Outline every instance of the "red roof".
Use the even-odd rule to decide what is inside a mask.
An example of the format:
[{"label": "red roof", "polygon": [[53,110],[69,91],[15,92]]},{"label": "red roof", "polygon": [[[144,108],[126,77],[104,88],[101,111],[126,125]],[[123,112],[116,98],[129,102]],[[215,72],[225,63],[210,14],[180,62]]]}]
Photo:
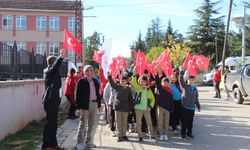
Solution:
[{"label": "red roof", "polygon": [[75,9],[74,4],[75,6],[75,1],[73,0],[0,0],[0,8],[4,8],[21,9],[32,9],[49,10],[73,10]]}]

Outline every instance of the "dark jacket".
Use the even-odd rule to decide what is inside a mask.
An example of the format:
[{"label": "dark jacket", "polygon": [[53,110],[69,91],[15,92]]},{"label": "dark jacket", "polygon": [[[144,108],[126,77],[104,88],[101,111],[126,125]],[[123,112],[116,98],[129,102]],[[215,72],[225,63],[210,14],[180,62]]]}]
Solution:
[{"label": "dark jacket", "polygon": [[108,79],[110,83],[111,87],[115,89],[117,93],[116,95],[117,95],[115,100],[113,104],[113,106],[114,110],[119,111],[125,112],[129,112],[132,109],[133,105],[133,98],[132,91],[131,87],[127,85],[128,86],[124,87],[118,84],[114,83],[114,81],[113,81],[111,76],[109,76]]},{"label": "dark jacket", "polygon": [[173,111],[174,109],[172,95],[173,94],[169,92],[162,88],[161,81],[158,75],[156,75],[155,78],[156,82],[156,86],[159,92],[158,98],[158,102],[157,105],[161,107],[170,111]]},{"label": "dark jacket", "polygon": [[[82,78],[78,81],[76,89],[76,101],[77,109],[82,109],[87,110],[89,109],[90,95],[90,87],[87,77],[83,77],[85,78]],[[91,79],[94,81],[94,82],[96,90],[96,94],[97,98],[98,108],[102,107],[101,106],[101,98],[99,92],[99,85],[98,81],[94,78]]]},{"label": "dark jacket", "polygon": [[59,57],[55,62],[54,64],[47,67],[44,71],[45,88],[45,92],[43,96],[43,102],[53,100],[60,100],[59,90],[60,90],[62,84],[61,81],[61,77],[59,73],[59,68],[63,60],[63,58]]},{"label": "dark jacket", "polygon": [[185,82],[183,77],[184,73],[185,72],[181,72],[180,81],[181,86],[183,87],[185,91],[184,92],[185,94],[181,101],[182,106],[185,108],[193,110],[195,109],[195,104],[199,110],[200,108],[200,104],[198,98],[198,91],[196,87],[195,86],[195,90],[192,90],[191,85],[190,85]]}]

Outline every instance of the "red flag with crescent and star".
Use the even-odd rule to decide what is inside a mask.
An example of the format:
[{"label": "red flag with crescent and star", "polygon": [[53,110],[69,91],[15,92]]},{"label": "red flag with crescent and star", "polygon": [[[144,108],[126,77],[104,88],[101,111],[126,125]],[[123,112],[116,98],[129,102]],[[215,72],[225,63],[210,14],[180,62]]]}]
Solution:
[{"label": "red flag with crescent and star", "polygon": [[92,60],[98,63],[101,63],[102,57],[104,55],[104,51],[103,50],[101,51],[95,50],[97,51],[94,51],[93,59]]},{"label": "red flag with crescent and star", "polygon": [[194,58],[196,65],[199,69],[206,70],[208,68],[210,61],[210,59],[204,56],[198,55],[194,55]]},{"label": "red flag with crescent and star", "polygon": [[71,33],[65,30],[64,31],[64,43],[63,47],[69,49],[73,51],[80,57],[82,57],[82,50],[83,46],[81,42],[82,41],[80,41],[74,37]]},{"label": "red flag with crescent and star", "polygon": [[189,53],[184,62],[184,65],[183,65],[191,75],[196,76],[198,73],[197,67],[194,57],[193,59],[190,53]]}]

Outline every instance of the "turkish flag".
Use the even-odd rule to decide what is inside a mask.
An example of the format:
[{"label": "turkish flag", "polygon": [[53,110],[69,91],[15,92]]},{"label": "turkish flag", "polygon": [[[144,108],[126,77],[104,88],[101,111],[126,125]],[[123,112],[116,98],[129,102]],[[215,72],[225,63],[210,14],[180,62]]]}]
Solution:
[{"label": "turkish flag", "polygon": [[173,71],[170,57],[168,53],[168,52],[167,48],[166,51],[163,52],[161,60],[159,66],[163,71],[167,77],[168,76],[173,75]]},{"label": "turkish flag", "polygon": [[104,51],[103,50],[101,51],[96,51],[98,50],[94,51],[93,60],[94,61],[98,63],[101,63],[102,57],[104,55]]},{"label": "turkish flag", "polygon": [[144,74],[145,64],[145,60],[146,58],[144,53],[139,51],[137,52],[134,53],[134,54],[136,61],[135,60],[136,64],[135,69],[136,69],[139,75],[142,76]]},{"label": "turkish flag", "polygon": [[111,77],[112,75],[113,81],[114,79],[115,81],[117,74],[118,76],[121,80],[120,67],[119,69],[120,65],[119,67],[120,61],[117,59],[119,58],[115,58],[111,64],[109,66],[111,73]]},{"label": "turkish flag", "polygon": [[80,41],[74,37],[71,33],[65,30],[64,31],[64,43],[63,47],[69,49],[73,51],[80,57],[82,57],[82,50],[83,46],[81,42],[82,41]]},{"label": "turkish flag", "polygon": [[198,73],[196,63],[194,57],[193,59],[190,53],[189,53],[184,62],[184,66],[191,75],[196,76]]},{"label": "turkish flag", "polygon": [[194,55],[194,59],[197,67],[203,70],[206,70],[208,68],[210,61],[210,59],[204,56],[198,55]]},{"label": "turkish flag", "polygon": [[155,60],[158,58],[154,58],[154,59],[151,64],[150,67],[151,74],[154,76],[155,74],[154,70],[158,64],[159,63]]},{"label": "turkish flag", "polygon": [[117,63],[119,70],[124,69],[122,68],[127,68],[127,63],[126,58],[122,57],[123,56],[118,56],[116,60],[117,60],[118,63]]}]

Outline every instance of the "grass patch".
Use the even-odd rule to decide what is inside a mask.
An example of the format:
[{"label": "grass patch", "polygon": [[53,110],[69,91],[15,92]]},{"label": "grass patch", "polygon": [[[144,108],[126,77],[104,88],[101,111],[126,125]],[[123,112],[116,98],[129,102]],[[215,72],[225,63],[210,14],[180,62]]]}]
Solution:
[{"label": "grass patch", "polygon": [[[32,150],[36,149],[38,145],[42,142],[43,131],[44,123],[44,119],[40,121],[34,121],[28,124],[26,127],[14,134],[11,134],[7,136],[7,137],[0,141],[0,150]],[[61,107],[64,109],[59,109],[58,122],[58,127],[66,120],[67,116],[68,106],[64,106],[66,107]]]}]

